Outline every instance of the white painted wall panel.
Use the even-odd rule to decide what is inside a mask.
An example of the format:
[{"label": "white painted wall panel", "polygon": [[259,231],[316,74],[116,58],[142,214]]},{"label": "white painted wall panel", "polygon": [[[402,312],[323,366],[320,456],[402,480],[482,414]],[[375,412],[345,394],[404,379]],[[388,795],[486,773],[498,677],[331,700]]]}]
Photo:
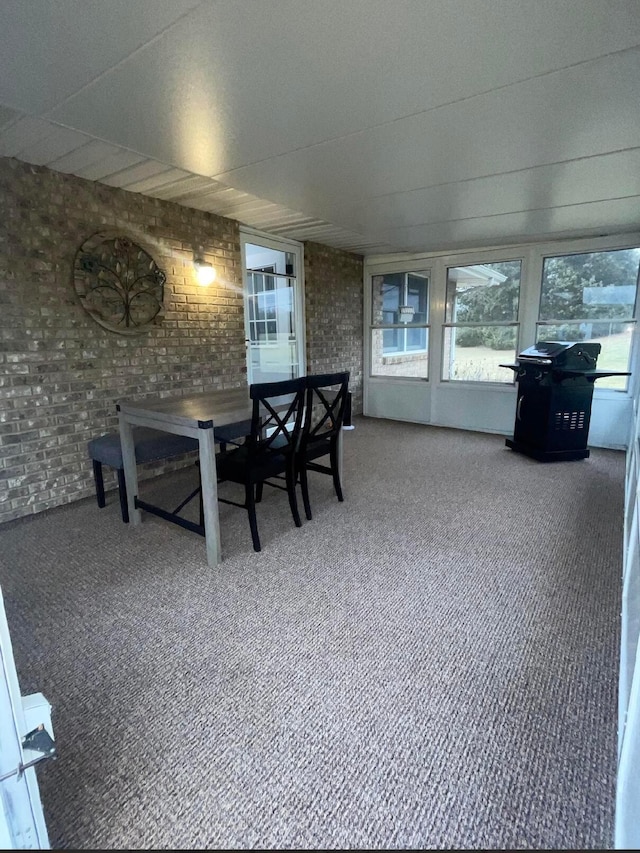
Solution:
[{"label": "white painted wall panel", "polygon": [[477,386],[455,383],[440,383],[437,394],[433,395],[432,414],[432,422],[439,425],[500,434],[513,434],[516,403],[516,391],[513,387]]},{"label": "white painted wall panel", "polygon": [[[616,784],[615,849],[629,850],[640,848],[640,746],[640,568],[639,483],[637,473],[640,462],[638,438],[640,426],[639,392],[635,391],[633,405],[634,419],[629,430],[629,445],[627,461],[627,480],[625,492],[625,533],[623,560],[623,584],[621,622],[620,671],[618,694],[618,770]],[[634,369],[640,368],[640,355],[634,361]],[[635,387],[640,389],[640,384],[636,382]]]},{"label": "white painted wall panel", "polygon": [[399,379],[392,382],[381,380],[369,380],[366,393],[367,397],[365,414],[373,417],[390,418],[397,420],[429,424],[431,420],[431,407],[430,390],[426,382],[405,382]]},{"label": "white painted wall panel", "polygon": [[616,449],[626,449],[628,437],[632,416],[632,402],[630,397],[623,393],[612,392],[599,394],[596,383],[592,404],[589,434],[589,445],[596,447],[604,447]]}]

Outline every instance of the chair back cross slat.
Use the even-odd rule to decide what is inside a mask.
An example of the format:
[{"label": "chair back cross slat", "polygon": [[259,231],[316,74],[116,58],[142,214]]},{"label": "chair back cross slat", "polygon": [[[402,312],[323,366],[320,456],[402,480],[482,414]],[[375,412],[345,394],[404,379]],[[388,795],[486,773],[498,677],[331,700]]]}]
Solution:
[{"label": "chair back cross slat", "polygon": [[274,383],[255,383],[250,388],[250,395],[253,400],[253,413],[251,434],[249,438],[249,450],[255,454],[275,452],[283,454],[293,453],[298,442],[304,413],[304,402],[305,380],[303,378]]},{"label": "chair back cross slat", "polygon": [[[301,486],[306,515],[308,519],[312,519],[308,487],[308,472],[312,471],[332,475],[334,488],[339,501],[343,500],[338,449],[338,440],[342,429],[348,397],[349,371],[335,373],[310,375],[306,377],[306,392],[305,417],[298,450],[296,455],[298,476]],[[327,455],[329,464],[321,464],[315,460]]]},{"label": "chair back cross slat", "polygon": [[[286,381],[267,383],[255,383],[250,386],[250,397],[253,401],[251,429],[244,444],[231,451],[219,454],[216,466],[219,482],[231,481],[244,485],[245,499],[243,504],[219,496],[219,501],[246,509],[248,513],[254,551],[261,551],[256,514],[256,503],[261,502],[263,485],[274,485],[285,490],[288,495],[290,510],[296,527],[301,525],[296,498],[296,458],[295,451],[299,443],[303,419],[306,384],[304,377]],[[284,479],[286,485],[282,486],[273,480]]]}]

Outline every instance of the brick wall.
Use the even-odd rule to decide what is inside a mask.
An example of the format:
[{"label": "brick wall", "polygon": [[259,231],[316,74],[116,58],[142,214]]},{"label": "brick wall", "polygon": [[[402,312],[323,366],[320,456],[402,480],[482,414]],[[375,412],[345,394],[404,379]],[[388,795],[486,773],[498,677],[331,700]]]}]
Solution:
[{"label": "brick wall", "polygon": [[[116,400],[159,394],[176,394],[242,386],[246,381],[242,279],[238,222],[225,218],[0,157],[0,523],[92,495],[95,490],[86,449],[87,440],[117,427]],[[93,232],[115,228],[145,248],[166,273],[164,322],[137,336],[124,336],[108,331],[94,321],[83,308],[74,288],[73,267],[76,250]],[[362,363],[362,259],[312,243],[305,248],[309,371],[318,371],[344,365],[351,368],[355,386],[361,390]],[[217,282],[205,289],[196,284],[192,263],[194,253],[200,246],[217,271]],[[186,463],[182,460],[141,467],[142,479]],[[105,487],[115,487],[114,472],[105,471]]]},{"label": "brick wall", "polygon": [[308,372],[329,372],[341,370],[350,370],[350,389],[352,393],[352,413],[357,414],[362,413],[363,362],[363,257],[331,248],[317,243],[307,242],[304,249],[305,269],[305,302]]}]

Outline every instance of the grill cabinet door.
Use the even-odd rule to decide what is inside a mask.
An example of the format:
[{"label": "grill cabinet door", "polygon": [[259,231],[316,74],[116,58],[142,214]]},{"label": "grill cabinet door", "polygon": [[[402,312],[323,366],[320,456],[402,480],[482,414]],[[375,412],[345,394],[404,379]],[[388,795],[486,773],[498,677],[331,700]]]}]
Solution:
[{"label": "grill cabinet door", "polygon": [[555,451],[581,449],[586,448],[588,436],[593,388],[593,384],[583,377],[567,378],[555,381],[550,375],[541,381],[530,381],[524,377],[519,381],[517,410],[514,432],[514,440],[541,450]]}]

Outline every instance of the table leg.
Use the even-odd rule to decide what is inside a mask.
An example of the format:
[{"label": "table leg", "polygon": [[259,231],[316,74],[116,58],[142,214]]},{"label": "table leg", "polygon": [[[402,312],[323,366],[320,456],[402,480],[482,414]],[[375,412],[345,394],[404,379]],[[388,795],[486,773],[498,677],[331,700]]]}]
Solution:
[{"label": "table leg", "polygon": [[220,527],[219,520],[215,455],[214,428],[200,428],[199,433],[199,458],[200,464],[205,537],[208,566],[215,568],[221,560]]},{"label": "table leg", "polygon": [[141,511],[135,507],[135,499],[138,493],[137,465],[135,455],[135,447],[132,428],[132,424],[126,421],[126,416],[120,411],[119,418],[120,439],[123,459],[123,466],[127,495],[127,499],[129,519],[132,526],[138,526],[141,522]]}]

